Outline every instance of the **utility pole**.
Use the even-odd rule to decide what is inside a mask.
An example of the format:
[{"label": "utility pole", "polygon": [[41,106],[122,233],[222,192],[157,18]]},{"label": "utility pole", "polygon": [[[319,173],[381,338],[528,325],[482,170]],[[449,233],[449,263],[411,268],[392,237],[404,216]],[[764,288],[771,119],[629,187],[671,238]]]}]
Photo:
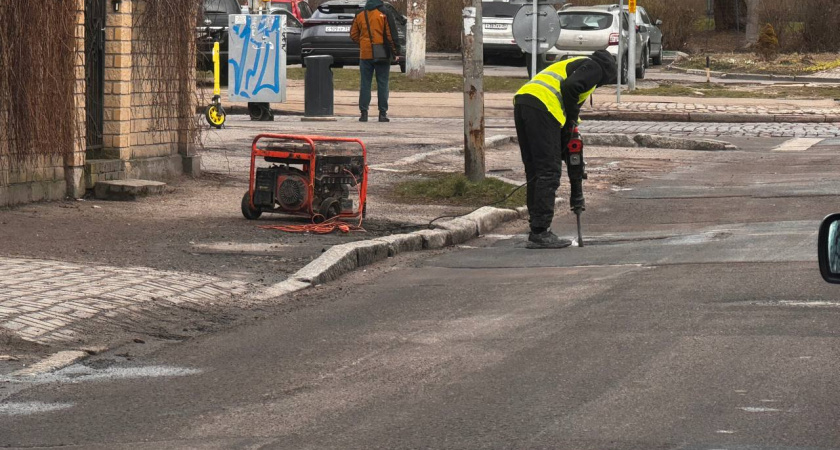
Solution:
[{"label": "utility pole", "polygon": [[[617,69],[618,73],[617,78],[617,89],[616,93],[617,97],[617,103],[621,104],[621,92],[623,80],[622,79],[623,72],[622,68],[623,60],[623,52],[624,48],[622,36],[623,26],[620,24],[619,29],[618,45],[617,62]],[[624,0],[620,0],[620,12],[624,10]]]},{"label": "utility pole", "polygon": [[629,0],[629,33],[628,56],[628,90],[631,92],[635,90],[636,82],[636,34],[636,16],[637,4],[636,0]]},{"label": "utility pole", "polygon": [[539,0],[533,0],[532,19],[532,30],[533,28],[532,37],[531,66],[532,70],[531,71],[532,78],[536,77],[538,73],[538,62],[539,58],[538,47],[538,31],[539,9]]},{"label": "utility pole", "polygon": [[476,182],[483,180],[485,176],[485,130],[484,107],[483,64],[483,38],[482,5],[481,0],[464,0],[462,42],[464,89],[464,120],[465,142],[465,173],[471,181]]},{"label": "utility pole", "polygon": [[426,41],[427,0],[411,0],[408,13],[408,18],[406,52],[407,57],[406,61],[408,78],[415,80],[422,79],[425,75]]}]

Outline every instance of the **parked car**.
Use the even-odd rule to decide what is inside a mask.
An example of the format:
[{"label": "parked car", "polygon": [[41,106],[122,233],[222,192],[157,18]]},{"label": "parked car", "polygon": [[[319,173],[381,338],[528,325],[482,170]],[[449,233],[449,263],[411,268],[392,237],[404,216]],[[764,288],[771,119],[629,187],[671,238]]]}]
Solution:
[{"label": "parked car", "polygon": [[269,9],[272,13],[279,9],[283,9],[289,12],[301,23],[312,16],[312,11],[310,6],[306,0],[270,0]]},{"label": "parked car", "polygon": [[840,284],[840,214],[835,213],[828,216],[824,219],[819,229],[818,236],[818,258],[821,275],[825,281],[834,284]]},{"label": "parked car", "polygon": [[647,54],[650,61],[653,65],[661,65],[663,58],[663,34],[660,28],[663,22],[658,19],[653,22],[644,7],[637,7],[636,21],[638,31],[642,33],[645,46],[647,50]]},{"label": "parked car", "polygon": [[514,40],[512,27],[513,19],[521,6],[521,4],[515,4],[508,1],[482,1],[482,16],[484,32],[483,37],[485,59],[492,57],[523,58],[524,54]]},{"label": "parked car", "polygon": [[302,62],[301,57],[301,36],[303,28],[303,24],[288,10],[284,8],[270,9],[270,13],[274,15],[282,15],[286,17],[285,39],[287,64],[299,64]]},{"label": "parked car", "polygon": [[[229,14],[241,14],[241,7],[238,0],[204,0],[204,14],[197,26],[197,70],[208,71],[213,71],[213,48],[216,41],[220,42],[220,53],[221,67],[227,67],[228,62],[228,28]],[[223,69],[221,77],[223,83],[227,81],[227,71]]]},{"label": "parked car", "polygon": [[[226,84],[228,77],[227,71],[229,46],[228,33],[229,15],[243,13],[238,0],[204,0],[204,15],[197,28],[197,70],[208,71],[213,71],[212,55],[214,42],[219,41],[220,47],[221,82]],[[286,15],[287,19],[286,23],[287,63],[294,64],[301,62],[300,51],[300,41],[303,25],[291,11],[291,9],[282,6],[270,10],[270,14],[281,14]]]},{"label": "parked car", "polygon": [[[350,29],[356,15],[362,12],[365,4],[365,0],[330,0],[320,5],[313,13],[312,17],[303,22],[304,28],[301,39],[301,54],[302,58],[319,55],[328,55],[334,58],[333,68],[359,64],[359,47],[350,37]],[[396,20],[402,55],[401,53],[393,64],[399,64],[401,71],[405,72],[406,17],[401,14],[389,3],[385,3],[385,7]]]},{"label": "parked car", "polygon": [[[540,57],[539,64],[540,68],[545,67],[555,62],[570,58],[581,56],[588,56],[598,50],[608,50],[617,60],[620,39],[623,43],[624,53],[622,57],[622,83],[627,83],[629,67],[628,63],[629,33],[629,14],[626,10],[622,11],[619,5],[605,5],[589,7],[567,7],[558,11],[561,28],[561,35],[554,47]],[[637,79],[644,79],[646,71],[645,59],[648,55],[644,43],[642,33],[636,33],[635,71]]]}]

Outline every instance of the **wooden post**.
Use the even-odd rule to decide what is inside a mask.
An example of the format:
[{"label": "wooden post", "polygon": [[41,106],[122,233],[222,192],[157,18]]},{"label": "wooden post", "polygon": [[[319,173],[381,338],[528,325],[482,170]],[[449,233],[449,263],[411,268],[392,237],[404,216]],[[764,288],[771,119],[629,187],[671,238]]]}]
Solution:
[{"label": "wooden post", "polygon": [[465,174],[471,181],[476,182],[483,180],[485,175],[485,128],[484,105],[483,68],[483,39],[482,6],[481,0],[465,0],[465,7],[463,11],[462,51],[463,55],[465,152]]},{"label": "wooden post", "polygon": [[406,57],[407,75],[409,79],[417,80],[422,79],[425,75],[426,41],[427,0],[410,0],[408,15],[407,38],[406,47]]}]

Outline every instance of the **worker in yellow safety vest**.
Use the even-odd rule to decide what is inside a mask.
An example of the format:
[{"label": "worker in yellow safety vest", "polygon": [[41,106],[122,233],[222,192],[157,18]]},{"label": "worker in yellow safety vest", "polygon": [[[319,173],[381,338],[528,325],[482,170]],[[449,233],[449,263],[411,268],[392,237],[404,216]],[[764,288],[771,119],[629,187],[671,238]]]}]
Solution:
[{"label": "worker in yellow safety vest", "polygon": [[[553,64],[538,74],[517,92],[514,101],[515,107],[514,112],[516,129],[527,180],[527,202],[530,218],[530,231],[527,248],[563,248],[571,245],[571,241],[557,237],[550,229],[554,214],[555,195],[560,184],[563,150],[579,120],[580,107],[598,86],[616,83],[617,69],[614,57],[605,50],[600,50],[587,57],[572,58]],[[571,204],[573,208],[583,206],[583,192],[572,192]]]}]

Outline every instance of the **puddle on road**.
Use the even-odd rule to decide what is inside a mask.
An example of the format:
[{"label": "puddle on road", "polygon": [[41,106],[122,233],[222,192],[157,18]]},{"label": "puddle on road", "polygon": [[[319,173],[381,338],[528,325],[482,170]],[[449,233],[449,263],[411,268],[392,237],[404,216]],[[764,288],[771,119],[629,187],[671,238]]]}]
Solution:
[{"label": "puddle on road", "polygon": [[56,371],[34,375],[0,378],[0,381],[6,381],[16,383],[38,384],[49,383],[75,383],[105,381],[128,379],[174,377],[196,375],[202,373],[200,369],[185,368],[170,366],[117,367],[97,368],[82,364],[75,364]]},{"label": "puddle on road", "polygon": [[13,416],[37,414],[61,410],[70,408],[74,405],[70,403],[46,403],[34,401],[32,402],[18,402],[0,403],[0,416]]}]

